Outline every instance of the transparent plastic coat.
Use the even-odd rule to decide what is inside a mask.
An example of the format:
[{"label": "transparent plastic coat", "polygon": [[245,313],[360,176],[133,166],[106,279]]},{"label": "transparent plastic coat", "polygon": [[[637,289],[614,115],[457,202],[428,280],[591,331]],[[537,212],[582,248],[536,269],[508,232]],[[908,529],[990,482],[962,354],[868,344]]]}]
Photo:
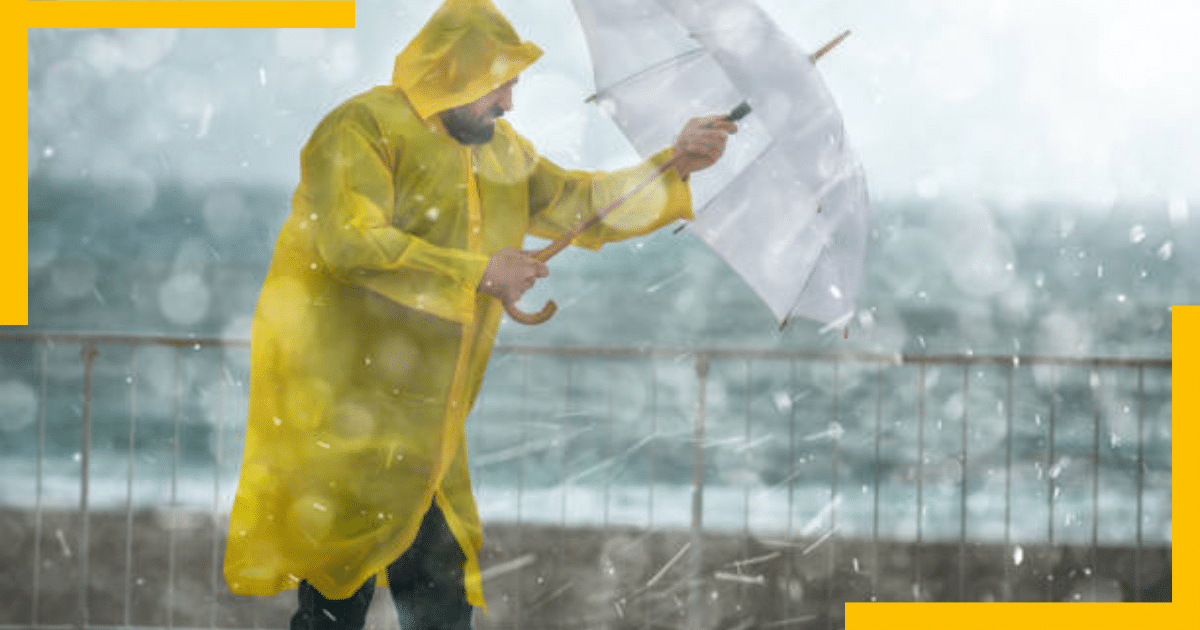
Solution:
[{"label": "transparent plastic coat", "polygon": [[[231,516],[224,572],[234,594],[270,595],[307,580],[329,598],[348,598],[369,576],[379,574],[412,543],[425,511],[436,500],[467,559],[466,584],[469,602],[484,606],[478,560],[483,535],[471,488],[464,424],[482,382],[502,313],[500,301],[476,290],[491,255],[503,247],[521,247],[527,233],[553,238],[600,209],[673,155],[669,148],[634,168],[607,174],[565,170],[542,158],[502,119],[491,142],[472,147],[448,137],[436,112],[472,101],[520,73],[541,51],[520,42],[503,16],[486,0],[447,1],[397,59],[394,83],[354,96],[322,119],[301,155],[301,177],[255,311],[248,426],[239,485]],[[594,250],[607,242],[645,234],[678,219],[692,219],[690,190],[672,169],[660,183],[636,195],[617,218],[583,233],[574,243]]]}]

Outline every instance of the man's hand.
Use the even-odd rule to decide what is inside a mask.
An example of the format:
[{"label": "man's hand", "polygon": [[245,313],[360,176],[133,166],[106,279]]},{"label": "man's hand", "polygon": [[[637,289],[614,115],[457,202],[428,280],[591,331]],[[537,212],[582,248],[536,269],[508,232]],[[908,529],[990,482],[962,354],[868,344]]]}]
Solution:
[{"label": "man's hand", "polygon": [[530,253],[512,248],[505,248],[498,251],[490,260],[477,290],[500,298],[503,302],[514,303],[540,278],[547,277],[549,272],[545,263],[534,258]]},{"label": "man's hand", "polygon": [[719,114],[704,117],[694,118],[688,121],[681,132],[674,146],[677,159],[676,168],[681,176],[685,178],[692,172],[702,170],[714,164],[723,154],[728,136],[737,132],[737,125],[729,120],[726,114]]}]

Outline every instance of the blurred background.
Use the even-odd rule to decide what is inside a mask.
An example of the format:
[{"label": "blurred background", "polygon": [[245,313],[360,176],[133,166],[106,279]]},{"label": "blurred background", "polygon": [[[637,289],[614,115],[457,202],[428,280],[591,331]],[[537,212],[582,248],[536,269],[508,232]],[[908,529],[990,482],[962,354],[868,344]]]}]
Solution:
[{"label": "blurred background", "polygon": [[[807,51],[849,28],[854,34],[819,63],[866,173],[873,203],[866,276],[848,338],[800,320],[779,332],[769,312],[718,258],[688,235],[663,232],[593,252],[566,251],[524,303],[556,298],[562,311],[540,328],[503,323],[501,345],[471,424],[476,481],[493,555],[496,628],[542,613],[565,628],[593,609],[608,627],[728,623],[729,627],[837,626],[846,599],[1162,599],[1170,584],[1170,306],[1196,300],[1200,153],[1198,8],[1185,0],[1011,2],[762,0],[759,4]],[[324,113],[351,95],[390,80],[393,59],[439,3],[358,1],[356,29],[218,30],[29,30],[29,328],[0,330],[0,467],[14,540],[10,556],[38,578],[14,597],[25,603],[0,624],[56,623],[110,613],[87,579],[112,564],[114,622],[156,624],[202,609],[197,625],[281,627],[285,613],[239,612],[216,575],[222,520],[233,498],[243,429],[248,323],[298,172],[298,151]],[[639,159],[601,110],[582,101],[593,92],[590,57],[570,3],[495,0],[523,35],[547,54],[521,77],[509,121],[549,158],[571,168],[610,169]],[[130,541],[161,536],[166,582],[140,577]],[[78,546],[94,547],[91,513],[112,517],[113,562],[84,561]],[[613,562],[642,590],[593,584]],[[535,550],[532,527],[554,527],[558,548]],[[175,549],[204,559],[191,587]],[[722,604],[716,616],[696,613],[706,584]],[[182,547],[192,526],[209,528],[200,552]],[[690,494],[698,483],[709,500],[697,523]],[[539,565],[578,549],[577,564]],[[676,572],[687,589],[662,594]],[[687,541],[697,562],[675,555]]]}]

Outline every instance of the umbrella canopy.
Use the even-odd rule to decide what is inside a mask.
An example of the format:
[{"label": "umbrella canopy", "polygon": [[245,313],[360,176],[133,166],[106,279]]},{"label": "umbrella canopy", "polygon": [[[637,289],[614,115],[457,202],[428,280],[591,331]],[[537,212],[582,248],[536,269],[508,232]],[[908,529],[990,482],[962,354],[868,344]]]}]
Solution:
[{"label": "umbrella canopy", "polygon": [[680,120],[726,110],[740,101],[749,101],[754,110],[739,126],[739,134],[716,165],[691,176],[696,219],[688,229],[722,257],[769,307],[782,327],[796,315],[839,327],[851,317],[862,276],[870,203],[862,167],[846,142],[843,121],[834,100],[813,66],[813,60],[789,39],[752,0],[572,0],[592,55],[597,93],[592,97],[644,157],[674,142]]}]

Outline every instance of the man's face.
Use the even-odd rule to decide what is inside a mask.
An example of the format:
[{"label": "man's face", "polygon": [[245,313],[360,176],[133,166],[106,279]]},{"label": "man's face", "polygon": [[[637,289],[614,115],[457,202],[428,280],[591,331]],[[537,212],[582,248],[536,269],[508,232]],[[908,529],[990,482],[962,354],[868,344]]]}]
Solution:
[{"label": "man's face", "polygon": [[448,133],[462,144],[482,144],[490,141],[494,134],[494,121],[513,108],[512,90],[518,79],[514,78],[474,102],[441,112],[440,115]]}]

